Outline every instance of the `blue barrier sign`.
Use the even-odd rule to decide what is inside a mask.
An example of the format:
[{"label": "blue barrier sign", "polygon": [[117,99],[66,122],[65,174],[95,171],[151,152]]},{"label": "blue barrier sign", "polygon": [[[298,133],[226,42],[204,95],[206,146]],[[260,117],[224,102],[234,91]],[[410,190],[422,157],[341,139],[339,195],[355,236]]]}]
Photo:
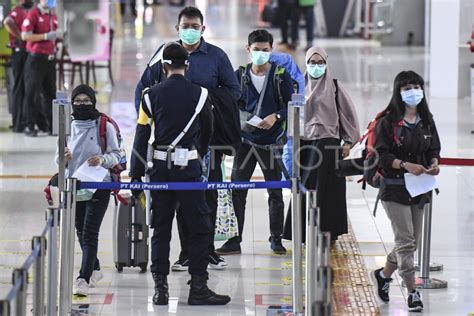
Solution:
[{"label": "blue barrier sign", "polygon": [[152,182],[148,183],[136,182],[129,183],[121,182],[79,182],[79,189],[89,189],[132,190],[149,190],[153,191],[160,190],[212,190],[229,189],[236,190],[259,189],[268,189],[291,188],[291,181],[268,181],[264,182]]}]

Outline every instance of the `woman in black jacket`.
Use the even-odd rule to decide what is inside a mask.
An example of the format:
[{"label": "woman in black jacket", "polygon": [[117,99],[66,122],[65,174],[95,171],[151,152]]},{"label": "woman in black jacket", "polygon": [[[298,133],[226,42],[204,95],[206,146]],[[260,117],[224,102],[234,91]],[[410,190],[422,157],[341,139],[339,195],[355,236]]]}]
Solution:
[{"label": "woman in black jacket", "polygon": [[387,114],[378,123],[376,129],[376,140],[374,148],[379,155],[379,166],[385,179],[390,179],[386,184],[381,196],[382,203],[391,222],[395,240],[395,247],[387,257],[385,267],[374,271],[372,275],[377,284],[379,297],[385,302],[389,302],[389,290],[392,274],[397,268],[406,285],[408,292],[408,307],[410,311],[422,311],[423,305],[419,293],[416,288],[415,280],[414,254],[421,239],[424,195],[411,198],[404,184],[404,173],[410,173],[416,175],[426,174],[439,175],[440,142],[433,117],[429,109],[424,93],[424,82],[422,77],[412,71],[403,71],[396,76],[394,84],[393,96],[386,110]]}]

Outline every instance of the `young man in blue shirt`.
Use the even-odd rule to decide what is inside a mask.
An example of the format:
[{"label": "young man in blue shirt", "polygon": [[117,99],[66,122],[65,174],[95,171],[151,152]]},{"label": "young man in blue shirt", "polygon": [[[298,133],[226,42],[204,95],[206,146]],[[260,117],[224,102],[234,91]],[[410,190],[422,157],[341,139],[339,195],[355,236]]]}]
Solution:
[{"label": "young man in blue shirt", "polygon": [[[240,95],[240,87],[227,54],[220,48],[206,42],[202,36],[206,28],[203,23],[203,16],[199,9],[192,7],[186,7],[180,12],[176,29],[180,38],[179,42],[189,54],[189,66],[184,78],[209,90],[210,95],[216,89],[223,87],[227,88],[233,98],[238,99]],[[163,44],[153,56],[136,87],[135,96],[135,105],[138,112],[142,95],[144,89],[165,80],[162,64]],[[178,259],[172,267],[172,271],[188,271],[189,263],[187,250],[190,243],[189,238],[189,231],[182,218],[182,213],[178,209],[177,218],[181,244],[181,252]],[[221,165],[223,157],[222,152],[215,149],[211,163],[208,182],[218,182],[222,181]],[[226,267],[225,261],[215,253],[213,237],[209,245],[209,263],[211,268],[220,270]],[[215,223],[217,208],[217,191],[206,191],[206,201],[211,210],[211,221]],[[211,141],[211,151],[213,145]]]},{"label": "young man in blue shirt", "polygon": [[[250,181],[258,161],[266,181],[278,181],[282,178],[279,164],[276,160],[275,150],[281,150],[285,142],[286,134],[287,104],[290,100],[293,89],[292,79],[283,67],[269,62],[273,44],[273,36],[265,30],[256,30],[249,34],[247,50],[250,55],[252,62],[236,71],[236,75],[241,84],[242,90],[242,95],[239,101],[243,143],[237,150],[231,175],[232,181]],[[282,246],[281,238],[284,216],[284,204],[281,189],[268,189],[269,197],[270,236],[271,248],[276,254],[286,254],[286,249]],[[216,252],[220,255],[241,253],[240,245],[244,222],[247,190],[236,190],[232,191],[234,207],[239,227],[239,236],[229,240],[220,248]]]}]

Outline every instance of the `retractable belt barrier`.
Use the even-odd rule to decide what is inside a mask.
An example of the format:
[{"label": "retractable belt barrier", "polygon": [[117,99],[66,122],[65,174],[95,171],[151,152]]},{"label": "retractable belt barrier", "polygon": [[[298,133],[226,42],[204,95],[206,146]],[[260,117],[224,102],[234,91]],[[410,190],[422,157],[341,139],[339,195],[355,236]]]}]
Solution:
[{"label": "retractable belt barrier", "polygon": [[459,167],[464,166],[474,166],[474,159],[462,158],[441,158],[440,163],[440,165],[457,166]]},{"label": "retractable belt barrier", "polygon": [[291,181],[269,181],[265,182],[148,182],[150,183],[142,182],[132,182],[128,183],[122,182],[79,182],[79,189],[109,189],[114,190],[118,189],[129,190],[149,190],[154,191],[165,190],[213,190],[228,189],[237,190],[260,189],[268,189],[291,188]]}]

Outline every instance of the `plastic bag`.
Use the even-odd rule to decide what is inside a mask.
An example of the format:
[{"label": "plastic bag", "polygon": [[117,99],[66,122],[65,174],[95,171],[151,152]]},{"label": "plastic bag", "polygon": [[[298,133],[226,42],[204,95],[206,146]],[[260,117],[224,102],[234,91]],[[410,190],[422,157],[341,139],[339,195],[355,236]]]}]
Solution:
[{"label": "plastic bag", "polygon": [[237,217],[236,217],[232,200],[232,195],[231,190],[218,190],[218,204],[215,227],[214,241],[224,241],[239,235]]}]

